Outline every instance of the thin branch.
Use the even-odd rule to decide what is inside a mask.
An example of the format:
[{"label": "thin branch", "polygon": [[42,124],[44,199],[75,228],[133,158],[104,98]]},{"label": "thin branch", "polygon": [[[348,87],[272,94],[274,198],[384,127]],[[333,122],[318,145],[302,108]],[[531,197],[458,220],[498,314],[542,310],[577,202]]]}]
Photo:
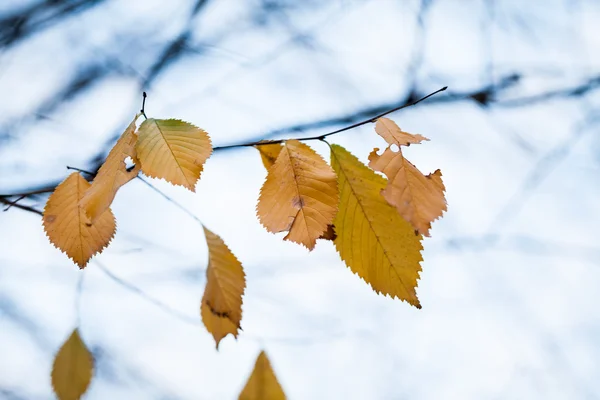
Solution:
[{"label": "thin branch", "polygon": [[[396,107],[386,111],[368,119],[353,124],[321,135],[299,138],[294,139],[303,141],[322,140],[329,136],[333,135],[353,129],[369,123],[374,123],[377,119],[399,110],[413,106],[447,89],[447,86],[446,86],[413,102]],[[265,140],[222,146],[218,146],[213,149],[214,151],[241,147],[248,147],[263,144],[276,144],[284,142],[289,139],[281,139],[277,140],[273,140],[263,141]]]},{"label": "thin branch", "polygon": [[146,120],[147,118],[147,117],[145,113],[145,105],[147,94],[144,90],[143,94],[143,98],[142,107],[140,111],[142,115],[143,115]]},{"label": "thin branch", "polygon": [[15,203],[12,202],[8,200],[3,197],[0,197],[0,203],[20,209],[31,212],[35,213],[41,216],[43,215],[43,212],[35,208],[28,206]]},{"label": "thin branch", "polygon": [[5,212],[9,210],[12,206],[14,206],[20,201],[27,197],[28,196],[24,194],[22,195],[21,195],[15,200],[10,203],[3,211]]}]

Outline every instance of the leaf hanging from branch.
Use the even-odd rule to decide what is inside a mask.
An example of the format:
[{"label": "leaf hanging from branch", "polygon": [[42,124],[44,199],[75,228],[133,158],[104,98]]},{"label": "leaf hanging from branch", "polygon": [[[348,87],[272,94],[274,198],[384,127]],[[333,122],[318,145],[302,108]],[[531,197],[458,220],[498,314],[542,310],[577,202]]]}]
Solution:
[{"label": "leaf hanging from branch", "polygon": [[217,349],[221,339],[230,333],[237,338],[242,316],[242,298],[245,288],[245,274],[242,266],[220,237],[204,227],[205,235],[209,252],[209,261],[206,273],[207,281],[201,305],[201,314],[203,322],[216,341]]},{"label": "leaf hanging from branch", "polygon": [[274,164],[268,170],[267,178],[261,189],[257,207],[257,214],[260,221],[269,232],[276,233],[284,231],[289,231],[283,239],[301,244],[311,250],[315,247],[316,241],[327,229],[332,222],[337,210],[339,198],[335,174],[331,167],[313,150],[308,146],[296,140],[288,140],[284,144]]},{"label": "leaf hanging from branch", "polygon": [[275,375],[265,351],[262,351],[257,358],[254,368],[244,388],[239,396],[239,400],[285,400],[286,398],[285,394]]},{"label": "leaf hanging from branch", "polygon": [[[86,213],[93,223],[105,210],[109,208],[119,188],[137,176],[140,166],[135,148],[135,145],[138,137],[135,132],[138,115],[136,116],[111,150],[108,155],[93,181],[91,186],[85,193],[80,202]],[[131,158],[135,164],[134,168],[130,171],[127,171],[125,161],[127,157]]]},{"label": "leaf hanging from branch", "polygon": [[415,235],[414,230],[380,194],[386,183],[385,179],[367,167],[340,145],[331,145],[331,163],[338,177],[338,184],[340,191],[340,206],[334,222],[336,236],[334,243],[341,257],[352,271],[369,283],[376,292],[400,298],[417,307],[421,307],[415,291],[420,271],[421,251],[421,235]]},{"label": "leaf hanging from branch", "polygon": [[79,202],[90,185],[78,172],[73,172],[59,185],[49,197],[43,213],[43,223],[44,229],[51,243],[66,254],[82,269],[93,255],[100,252],[109,244],[115,233],[116,229],[115,219],[109,207],[91,224],[83,209],[79,206]]},{"label": "leaf hanging from branch", "polygon": [[53,389],[59,400],[75,400],[80,398],[86,391],[91,381],[94,367],[93,358],[81,338],[76,328],[67,340],[63,344],[56,355],[53,364],[51,379]]},{"label": "leaf hanging from branch", "polygon": [[149,177],[161,178],[175,185],[181,185],[193,191],[203,169],[203,165],[212,153],[212,145],[208,134],[203,130],[189,123],[175,119],[155,119],[149,118],[142,123],[138,132],[139,137],[136,146],[138,158],[141,164],[141,171]]},{"label": "leaf hanging from branch", "polygon": [[395,144],[398,146],[407,146],[411,144],[417,144],[423,141],[428,141],[429,139],[419,134],[415,135],[402,131],[395,122],[385,117],[382,117],[377,119],[375,127],[376,132],[390,145]]},{"label": "leaf hanging from branch", "polygon": [[386,187],[381,193],[388,203],[396,208],[400,215],[410,223],[418,233],[428,236],[433,221],[441,216],[447,208],[444,193],[445,188],[441,178],[441,170],[437,170],[433,173],[425,176],[409,161],[403,157],[401,150],[394,152],[388,147],[381,156],[377,155],[378,147],[369,156],[369,166],[377,171],[383,172],[388,178],[388,183]]}]

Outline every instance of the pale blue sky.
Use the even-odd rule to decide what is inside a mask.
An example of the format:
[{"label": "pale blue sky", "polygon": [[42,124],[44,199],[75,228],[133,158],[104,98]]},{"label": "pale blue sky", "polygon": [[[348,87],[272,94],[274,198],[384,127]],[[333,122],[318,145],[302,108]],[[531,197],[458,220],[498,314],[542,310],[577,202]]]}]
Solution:
[{"label": "pale blue sky", "polygon": [[[519,103],[514,100],[581,85],[600,72],[600,3],[594,1],[498,2],[437,0],[421,13],[424,29],[416,24],[421,1],[314,1],[276,11],[262,21],[261,1],[210,1],[191,23],[184,56],[162,71],[148,88],[147,116],[181,118],[206,129],[216,146],[259,138],[277,128],[349,114],[373,106],[401,101],[414,83],[421,96],[448,84],[448,94],[390,116],[405,130],[427,136],[432,141],[408,148],[405,155],[425,173],[441,168],[447,191],[448,213],[433,225],[432,237],[424,240],[423,269],[417,290],[423,309],[378,295],[344,266],[331,243],[321,241],[312,253],[263,230],[255,215],[256,200],[265,175],[258,152],[251,148],[217,152],[208,161],[195,194],[157,180],[152,183],[190,210],[223,239],[246,268],[247,282],[240,337],[223,339],[218,353],[199,316],[207,254],[201,227],[191,218],[136,179],[120,191],[112,207],[119,227],[113,243],[84,270],[81,297],[76,296],[80,270],[46,240],[39,216],[16,209],[0,213],[0,399],[52,399],[49,375],[54,354],[76,325],[78,308],[81,335],[97,357],[97,372],[85,399],[232,399],[238,396],[260,350],[264,348],[289,399],[600,399],[600,245],[600,179],[600,91]],[[0,195],[67,177],[66,165],[88,168],[91,159],[139,110],[143,80],[155,59],[188,22],[192,1],[103,2],[59,24],[48,26],[0,52]],[[109,67],[123,72],[104,76],[86,91],[56,109],[39,108],[79,70]],[[369,125],[331,137],[365,162],[372,148],[384,143]],[[486,109],[470,99],[445,102],[440,100],[486,87],[516,72],[523,76]],[[7,2],[0,9],[7,16],[26,3]],[[327,147],[321,143],[310,144],[328,159]]]}]

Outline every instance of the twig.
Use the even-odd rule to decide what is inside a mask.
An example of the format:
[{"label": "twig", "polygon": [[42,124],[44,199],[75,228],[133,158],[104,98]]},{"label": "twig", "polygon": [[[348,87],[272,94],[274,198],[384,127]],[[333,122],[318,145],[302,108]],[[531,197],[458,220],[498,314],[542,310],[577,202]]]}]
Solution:
[{"label": "twig", "polygon": [[20,200],[22,200],[28,196],[24,194],[21,194],[17,199],[13,201],[3,210],[4,212],[8,211],[11,207],[16,205]]},{"label": "twig", "polygon": [[[377,119],[399,110],[415,105],[423,101],[436,94],[446,90],[448,86],[446,86],[413,102],[393,108],[373,117],[331,132],[316,136],[297,138],[295,139],[301,141],[322,140],[329,136],[353,129],[368,123],[374,123]],[[288,139],[277,139],[279,140],[258,141],[222,146],[218,146],[213,149],[214,151],[241,147],[247,147],[264,144],[276,144],[285,142]]]},{"label": "twig", "polygon": [[8,205],[16,208],[35,213],[41,216],[43,215],[43,212],[39,210],[32,207],[15,203],[12,202],[2,197],[0,197],[0,203]]},{"label": "twig", "polygon": [[145,105],[147,94],[144,90],[143,94],[143,98],[142,107],[140,111],[142,115],[143,115],[146,120],[147,118],[147,117],[145,113]]}]

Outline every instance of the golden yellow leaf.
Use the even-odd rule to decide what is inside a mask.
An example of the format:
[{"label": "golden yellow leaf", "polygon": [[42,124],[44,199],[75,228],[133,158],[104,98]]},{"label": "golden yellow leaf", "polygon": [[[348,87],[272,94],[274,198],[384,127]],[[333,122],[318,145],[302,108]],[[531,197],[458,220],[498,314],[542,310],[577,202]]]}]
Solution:
[{"label": "golden yellow leaf", "polygon": [[268,170],[275,162],[280,153],[282,148],[282,144],[278,143],[276,144],[263,144],[254,146],[260,153],[261,157],[264,167]]},{"label": "golden yellow leaf", "polygon": [[221,339],[230,333],[237,337],[242,315],[242,298],[245,288],[245,275],[241,264],[225,244],[221,238],[209,230],[204,228],[205,235],[209,251],[209,261],[206,274],[207,280],[201,306],[201,315],[206,328],[215,338],[217,349]]},{"label": "golden yellow leaf", "polygon": [[336,175],[326,161],[308,146],[296,140],[288,140],[284,144],[280,153],[272,167],[268,171],[266,180],[261,189],[257,207],[257,214],[260,221],[267,230],[273,233],[288,231],[284,239],[304,245],[311,251],[315,247],[316,241],[327,229],[332,222],[337,210],[339,197],[336,181]]},{"label": "golden yellow leaf", "polygon": [[[111,150],[108,155],[105,161],[99,170],[91,186],[85,193],[80,202],[80,206],[83,207],[88,217],[94,222],[105,210],[109,208],[119,188],[137,176],[140,166],[135,149],[135,145],[137,140],[136,127],[135,123],[138,117],[136,116]],[[134,168],[130,171],[127,171],[125,161],[127,157],[131,158],[135,164]]]},{"label": "golden yellow leaf", "polygon": [[334,244],[341,257],[352,271],[369,283],[376,292],[400,298],[417,307],[421,307],[415,291],[421,268],[421,235],[416,235],[411,225],[399,215],[395,208],[388,204],[380,193],[386,184],[386,180],[364,165],[354,156],[342,147],[337,145],[331,145],[331,163],[338,176],[338,184],[340,191],[340,201],[339,210],[334,221],[336,237]]},{"label": "golden yellow leaf", "polygon": [[425,176],[409,161],[403,157],[401,150],[394,152],[388,146],[381,156],[377,155],[378,147],[369,156],[369,166],[377,171],[383,172],[388,177],[388,183],[386,187],[381,193],[388,203],[395,207],[403,218],[410,222],[418,233],[428,236],[433,221],[441,216],[447,208],[444,192],[445,188],[441,178],[441,170],[437,170],[432,174]]},{"label": "golden yellow leaf", "polygon": [[212,145],[208,134],[203,130],[184,121],[173,119],[164,120],[151,118],[144,121],[139,128],[136,149],[142,172],[150,177],[161,178],[175,185],[181,185],[193,191],[203,169],[203,165],[212,153]]},{"label": "golden yellow leaf", "polygon": [[286,398],[285,394],[275,375],[265,352],[261,351],[256,361],[253,371],[239,396],[239,400],[285,400]]},{"label": "golden yellow leaf", "polygon": [[80,398],[86,391],[91,381],[94,367],[93,358],[80,337],[76,328],[64,343],[56,355],[53,363],[53,367],[51,375],[51,380],[54,391],[60,400],[75,400]]},{"label": "golden yellow leaf", "polygon": [[385,117],[382,117],[377,119],[375,127],[376,132],[382,137],[384,138],[389,145],[395,144],[399,146],[408,146],[411,144],[417,144],[423,141],[427,141],[430,140],[419,134],[415,135],[402,131],[395,122]]},{"label": "golden yellow leaf", "polygon": [[90,185],[78,172],[74,172],[59,184],[47,200],[43,215],[43,223],[44,229],[51,243],[66,254],[82,269],[93,255],[100,252],[109,244],[115,233],[116,227],[115,219],[109,207],[91,225],[83,209],[79,206],[79,202]]}]

